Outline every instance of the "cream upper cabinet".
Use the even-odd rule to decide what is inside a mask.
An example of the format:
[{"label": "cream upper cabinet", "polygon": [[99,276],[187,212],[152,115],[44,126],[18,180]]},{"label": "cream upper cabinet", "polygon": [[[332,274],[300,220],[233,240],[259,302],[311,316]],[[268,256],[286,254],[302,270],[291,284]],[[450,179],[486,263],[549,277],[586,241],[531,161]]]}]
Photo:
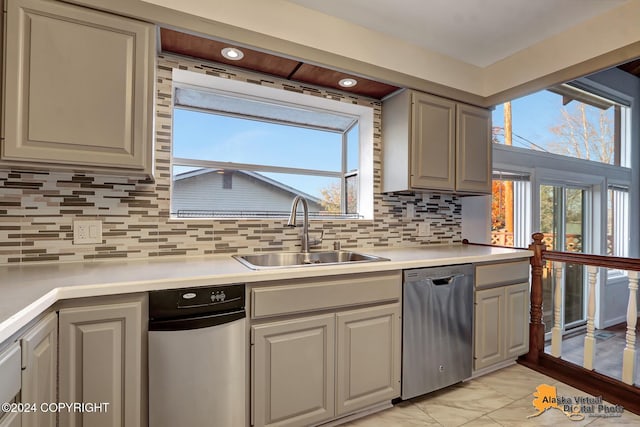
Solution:
[{"label": "cream upper cabinet", "polygon": [[146,423],[146,400],[144,383],[146,383],[146,357],[143,352],[144,314],[144,297],[129,297],[127,302],[64,308],[59,311],[59,402],[81,402],[108,403],[105,411],[87,412],[60,412],[60,425],[71,427],[139,427]]},{"label": "cream upper cabinet", "polygon": [[464,104],[456,104],[456,191],[483,194],[492,194],[492,154],[491,131],[491,111],[486,109]]},{"label": "cream upper cabinet", "polygon": [[491,137],[491,116],[489,110],[460,103],[428,94],[406,90],[384,101],[382,110],[383,162],[383,192],[427,190],[464,193],[462,194],[491,194],[492,155]]},{"label": "cream upper cabinet", "polygon": [[[22,385],[21,398],[22,402],[36,404],[39,409],[42,403],[57,403],[57,386],[58,318],[57,313],[53,312],[40,321],[21,338],[22,356]],[[38,411],[32,412],[26,412],[22,414],[22,427],[56,427],[56,411]]]},{"label": "cream upper cabinet", "polygon": [[400,303],[377,307],[371,307],[336,314],[337,332],[336,367],[337,371],[336,398],[336,415],[342,415],[386,400],[390,400],[400,395],[401,341]]},{"label": "cream upper cabinet", "polygon": [[7,0],[6,48],[4,124],[1,157],[5,165],[29,165],[90,170],[149,176],[152,171],[153,101],[155,50],[155,33],[153,25],[68,4],[44,0]]},{"label": "cream upper cabinet", "polygon": [[[421,93],[413,92],[411,96],[411,126],[412,134],[410,138],[410,188],[430,189],[455,190],[455,169],[456,165],[455,132],[456,106],[455,102]],[[383,110],[383,117],[387,111]]]}]

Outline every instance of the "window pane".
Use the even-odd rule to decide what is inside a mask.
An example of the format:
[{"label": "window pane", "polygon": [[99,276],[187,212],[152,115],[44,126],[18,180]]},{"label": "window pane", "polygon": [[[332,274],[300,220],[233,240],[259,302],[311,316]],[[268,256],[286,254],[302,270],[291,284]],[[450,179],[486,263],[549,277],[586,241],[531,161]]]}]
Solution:
[{"label": "window pane", "polygon": [[540,185],[540,230],[544,235],[544,242],[547,247],[553,250],[563,250],[562,241],[556,238],[561,216],[560,210],[562,193],[560,189],[553,186],[545,185]]},{"label": "window pane", "polygon": [[568,252],[583,252],[584,223],[583,219],[584,205],[584,190],[572,188],[568,188],[565,190],[566,194],[566,213],[565,238],[566,246],[564,250]]},{"label": "window pane", "polygon": [[347,134],[347,172],[358,170],[359,160],[359,127],[356,123]]},{"label": "window pane", "polygon": [[[597,99],[589,100],[589,96],[579,98],[546,90],[510,102],[512,135],[505,134],[505,129],[508,129],[509,114],[505,114],[506,104],[498,105],[493,112],[493,139],[494,143],[529,149],[610,164],[615,164],[616,149],[614,141],[615,135],[616,121],[620,122],[620,115],[615,115],[615,109],[620,107],[610,102]],[[586,99],[583,103],[579,99]]]},{"label": "window pane", "polygon": [[[307,199],[310,213],[317,215],[340,214],[340,178],[314,176],[255,172],[224,169],[210,169],[175,166],[173,170],[172,205],[171,209],[173,214],[180,217],[286,217],[290,211],[292,199],[299,194]],[[337,209],[332,205],[337,203]]]},{"label": "window pane", "polygon": [[358,214],[358,175],[351,175],[346,178],[346,213],[351,214]]},{"label": "window pane", "polygon": [[628,205],[629,194],[627,188],[609,188],[608,193],[607,238],[607,255],[622,257],[628,257],[629,224]]},{"label": "window pane", "polygon": [[298,168],[340,172],[342,168],[342,134],[340,133],[246,119],[197,111],[174,108],[174,133],[173,156],[183,158]]},{"label": "window pane", "polygon": [[[583,242],[585,230],[584,217],[585,190],[579,188],[551,185],[540,185],[540,212],[541,230],[544,234],[544,242],[550,249],[569,252],[583,252]],[[564,273],[563,299],[564,303],[562,320],[567,328],[583,324],[585,317],[585,270],[582,264],[566,263]],[[550,267],[545,270],[543,277],[543,306],[546,328],[547,332],[554,323],[552,283],[556,280]]]},{"label": "window pane", "polygon": [[494,171],[493,176],[491,213],[492,217],[491,230],[491,243],[495,245],[523,247],[528,246],[530,240],[529,227],[530,216],[529,175],[524,173],[516,173],[500,171]]},{"label": "window pane", "polygon": [[491,210],[492,218],[492,225],[491,229],[492,235],[492,244],[504,246],[513,246],[514,229],[513,224],[513,182],[506,180],[493,180],[492,187],[492,206]]}]

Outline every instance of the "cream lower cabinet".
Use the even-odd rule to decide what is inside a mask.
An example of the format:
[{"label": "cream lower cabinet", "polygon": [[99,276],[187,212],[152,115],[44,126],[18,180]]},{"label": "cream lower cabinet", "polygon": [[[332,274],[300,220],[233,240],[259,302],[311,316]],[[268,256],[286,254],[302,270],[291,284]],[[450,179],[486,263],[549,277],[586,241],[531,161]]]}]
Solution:
[{"label": "cream lower cabinet", "polygon": [[156,28],[150,24],[56,1],[36,0],[6,0],[5,98],[3,139],[0,156],[6,165],[44,165],[49,168],[69,168],[96,171],[118,172],[124,174],[147,175],[152,174],[153,99]]},{"label": "cream lower cabinet", "polygon": [[337,353],[336,415],[342,415],[387,400],[397,397],[400,393],[401,328],[399,303],[380,307],[374,307],[340,313],[336,314],[337,326]]},{"label": "cream lower cabinet", "polygon": [[368,407],[390,401],[400,395],[401,331],[400,312],[401,272],[383,272],[374,274],[347,275],[324,279],[303,279],[287,282],[274,282],[272,286],[257,286],[251,289],[251,325],[252,426],[307,426],[335,419]]},{"label": "cream lower cabinet", "polygon": [[519,356],[527,352],[529,347],[529,330],[528,326],[529,302],[529,283],[524,283],[517,284],[476,291],[475,314],[475,335],[474,370],[480,370]]},{"label": "cream lower cabinet", "polygon": [[57,313],[53,312],[40,321],[21,338],[22,356],[22,384],[21,399],[23,403],[36,404],[38,410],[34,412],[26,412],[22,414],[22,427],[56,427],[56,412],[39,410],[41,404],[57,402],[57,373],[58,329],[58,318]]},{"label": "cream lower cabinet", "polygon": [[356,411],[400,396],[400,304],[387,305],[272,323],[253,327],[253,389],[254,415],[253,426],[306,426]]},{"label": "cream lower cabinet", "polygon": [[334,372],[335,330],[334,314],[301,319],[291,320],[253,327],[253,384],[254,426],[303,426],[319,422],[332,417],[334,413]]},{"label": "cream lower cabinet", "polygon": [[107,404],[104,411],[88,412],[60,412],[60,425],[67,427],[136,427],[146,424],[146,401],[143,384],[146,380],[146,366],[143,348],[143,334],[144,298],[140,297],[123,302],[59,309],[59,402],[86,402]]},{"label": "cream lower cabinet", "polygon": [[12,413],[7,415],[0,420],[0,427],[21,427],[25,424],[22,424],[22,420],[21,415],[20,413]]}]

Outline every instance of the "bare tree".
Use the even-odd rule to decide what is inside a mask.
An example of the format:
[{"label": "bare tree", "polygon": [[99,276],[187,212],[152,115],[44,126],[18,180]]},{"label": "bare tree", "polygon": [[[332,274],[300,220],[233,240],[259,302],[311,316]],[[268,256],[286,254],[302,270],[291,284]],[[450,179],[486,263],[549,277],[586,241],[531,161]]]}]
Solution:
[{"label": "bare tree", "polygon": [[614,127],[611,116],[607,114],[607,110],[587,111],[585,103],[573,102],[569,105],[576,104],[570,109],[566,107],[561,108],[562,119],[559,125],[551,127],[550,131],[558,137],[557,141],[548,144],[548,148],[553,152],[577,158],[598,161],[603,163],[612,164],[614,160]]}]

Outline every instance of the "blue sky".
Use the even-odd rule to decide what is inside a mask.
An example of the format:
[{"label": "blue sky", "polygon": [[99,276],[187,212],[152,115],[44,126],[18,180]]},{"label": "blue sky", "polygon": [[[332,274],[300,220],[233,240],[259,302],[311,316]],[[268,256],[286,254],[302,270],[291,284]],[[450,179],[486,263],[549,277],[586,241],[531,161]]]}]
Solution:
[{"label": "blue sky", "polygon": [[[513,141],[513,145],[518,147],[531,148],[531,145],[515,136],[518,135],[527,139],[543,147],[554,139],[549,130],[552,126],[559,124],[561,117],[559,108],[561,105],[560,96],[547,91],[543,91],[524,97],[512,101],[512,127],[514,135]],[[492,114],[493,127],[504,127],[504,109],[503,104],[498,104]]]},{"label": "blue sky", "polygon": [[[174,109],[174,156],[199,159],[282,166],[307,169],[316,169],[340,172],[342,134],[216,115],[181,109]],[[550,148],[546,145],[558,138],[549,129],[561,123],[562,96],[546,91],[537,93],[512,101],[513,145],[517,147],[532,148],[528,140],[545,149]],[[333,183],[340,183],[337,178],[267,173],[261,172],[270,177],[309,194],[320,197],[320,190]],[[492,117],[494,127],[504,127],[504,113],[502,104],[495,107]],[[357,151],[352,155],[349,151],[349,170],[357,168]],[[352,138],[348,146],[357,148],[357,138]],[[567,106],[573,107],[574,101]]]},{"label": "blue sky", "polygon": [[[559,141],[557,135],[553,134],[550,129],[563,123],[561,111],[563,107],[562,102],[562,96],[545,90],[512,101],[512,113],[513,147],[532,148],[532,144],[526,141],[527,140],[546,150],[553,151],[547,144]],[[492,113],[492,126],[497,127],[504,127],[504,106],[500,103]],[[586,109],[589,120],[596,123],[601,110],[587,105]],[[578,103],[573,101],[564,107],[571,113],[576,107]],[[613,107],[605,111],[613,121]]]},{"label": "blue sky", "polygon": [[[174,156],[199,159],[279,166],[341,172],[342,134],[299,127],[286,126],[270,123],[216,115],[181,109],[174,109]],[[320,190],[334,183],[340,184],[338,178],[303,175],[294,175],[258,172],[309,194],[320,197]],[[349,165],[353,167],[353,156],[349,157]],[[357,152],[355,164],[357,168]]]}]

